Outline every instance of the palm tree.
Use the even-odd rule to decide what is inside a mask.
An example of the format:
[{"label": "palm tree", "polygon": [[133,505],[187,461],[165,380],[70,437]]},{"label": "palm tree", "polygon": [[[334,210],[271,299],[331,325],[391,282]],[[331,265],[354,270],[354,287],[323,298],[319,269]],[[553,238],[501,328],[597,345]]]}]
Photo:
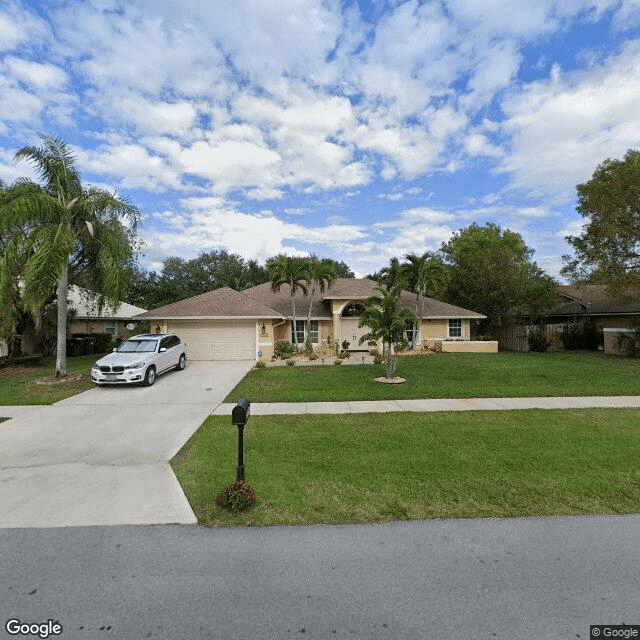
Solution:
[{"label": "palm tree", "polygon": [[400,262],[397,257],[392,257],[389,262],[389,266],[385,267],[379,271],[379,281],[388,289],[398,286],[399,287],[403,287],[407,284],[405,283],[406,275],[403,266]]},{"label": "palm tree", "polygon": [[415,349],[420,331],[424,299],[430,294],[435,297],[446,278],[446,268],[443,262],[432,252],[427,251],[421,255],[409,254],[405,255],[407,262],[402,265],[402,270],[405,275],[408,289],[416,294],[416,301],[415,314],[417,318],[417,326],[413,333],[412,344],[412,349]]},{"label": "palm tree", "polygon": [[293,342],[297,351],[299,347],[297,336],[297,322],[295,302],[295,295],[299,288],[305,297],[308,292],[307,286],[309,278],[309,259],[300,257],[281,255],[268,260],[265,265],[268,271],[271,282],[271,288],[273,292],[278,292],[284,284],[288,285],[290,289],[290,297],[292,309],[293,335]]},{"label": "palm tree", "polygon": [[306,326],[307,339],[310,334],[312,305],[315,297],[316,287],[319,289],[320,293],[324,293],[326,289],[332,286],[338,280],[338,275],[332,260],[328,259],[319,259],[313,256],[309,260],[307,275],[307,283],[310,288],[310,298]]},{"label": "palm tree", "polygon": [[[32,164],[42,184],[23,178],[6,191],[0,209],[0,233],[12,234],[15,229],[26,228],[28,232],[24,246],[27,256],[20,275],[24,286],[22,296],[24,306],[35,313],[57,291],[57,338],[56,377],[66,376],[67,299],[69,279],[88,287],[100,295],[101,304],[108,303],[117,308],[128,286],[127,267],[133,259],[135,234],[139,213],[135,206],[103,189],[83,186],[70,149],[60,138],[50,135],[41,137],[42,146],[26,146],[16,152],[14,159]],[[20,246],[10,240],[1,259],[8,264],[15,263]],[[7,273],[3,270],[0,274],[0,291],[6,286]]]},{"label": "palm tree", "polygon": [[381,295],[371,295],[365,302],[365,309],[359,319],[359,327],[367,326],[371,330],[360,338],[360,344],[366,341],[382,339],[385,362],[385,373],[387,378],[394,378],[397,362],[393,348],[394,343],[401,339],[406,328],[407,322],[415,322],[415,315],[407,308],[398,308],[398,300],[402,290],[401,286],[397,285],[388,289],[383,286],[374,287]]}]

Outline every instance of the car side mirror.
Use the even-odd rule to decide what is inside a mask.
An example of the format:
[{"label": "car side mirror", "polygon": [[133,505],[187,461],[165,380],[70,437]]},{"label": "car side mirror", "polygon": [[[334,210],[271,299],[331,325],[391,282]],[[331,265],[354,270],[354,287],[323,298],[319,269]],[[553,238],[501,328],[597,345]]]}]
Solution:
[{"label": "car side mirror", "polygon": [[161,347],[159,350],[160,353],[166,352],[167,350],[167,348],[165,347]]},{"label": "car side mirror", "polygon": [[112,351],[115,352],[117,351],[117,348],[113,348]]}]

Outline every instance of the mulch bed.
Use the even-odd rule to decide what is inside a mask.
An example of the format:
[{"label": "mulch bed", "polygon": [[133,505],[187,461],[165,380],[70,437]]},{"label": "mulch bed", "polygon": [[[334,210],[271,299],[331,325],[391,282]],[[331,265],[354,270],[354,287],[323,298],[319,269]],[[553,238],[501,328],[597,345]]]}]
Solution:
[{"label": "mulch bed", "polygon": [[37,381],[37,384],[42,385],[50,385],[66,383],[75,382],[82,380],[86,375],[82,373],[78,373],[76,374],[71,374],[64,377],[56,377],[54,376],[41,379]]}]

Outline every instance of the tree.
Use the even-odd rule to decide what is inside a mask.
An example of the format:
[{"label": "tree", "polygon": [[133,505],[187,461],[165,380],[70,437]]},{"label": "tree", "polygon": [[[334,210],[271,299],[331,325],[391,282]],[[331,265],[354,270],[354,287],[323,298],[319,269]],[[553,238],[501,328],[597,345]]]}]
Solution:
[{"label": "tree", "polygon": [[388,289],[383,286],[374,287],[381,295],[371,295],[365,302],[364,309],[359,321],[359,327],[369,327],[370,331],[360,337],[359,343],[381,339],[383,343],[383,350],[385,361],[385,374],[387,378],[394,378],[397,364],[393,345],[401,340],[408,323],[413,323],[416,319],[415,315],[407,308],[399,308],[398,300],[402,290],[399,285]]},{"label": "tree", "polygon": [[611,293],[619,293],[630,287],[640,287],[640,150],[628,150],[623,160],[606,160],[598,166],[590,180],[577,186],[578,199],[577,212],[587,220],[582,232],[579,236],[567,236],[566,240],[574,249],[575,257],[563,256],[565,263],[561,273],[577,282],[593,282],[607,285]]},{"label": "tree", "polygon": [[268,271],[271,282],[271,288],[273,292],[278,292],[284,284],[289,285],[292,310],[293,334],[293,341],[297,351],[299,348],[297,336],[297,322],[295,300],[295,295],[299,288],[305,297],[308,293],[309,267],[309,258],[281,255],[273,258],[269,259],[265,265]]},{"label": "tree", "polygon": [[487,315],[487,320],[483,322],[483,330],[489,332],[508,321],[510,317],[522,312],[536,314],[554,302],[557,283],[532,261],[534,251],[528,248],[519,234],[490,223],[481,227],[474,223],[454,234],[448,242],[442,244],[441,251],[449,268],[449,278],[445,301]]},{"label": "tree", "polygon": [[[67,295],[70,279],[100,295],[100,304],[108,303],[116,308],[126,292],[128,283],[127,266],[132,264],[135,251],[135,235],[139,212],[135,206],[103,189],[83,186],[70,149],[61,139],[54,136],[41,136],[41,147],[27,146],[16,151],[14,160],[32,163],[42,184],[23,177],[4,193],[0,214],[0,234],[8,234],[9,238],[1,259],[6,264],[18,264],[20,250],[27,253],[20,274],[23,284],[22,305],[35,313],[56,291],[57,295],[57,330],[56,377],[66,376]],[[13,276],[3,269],[0,273],[0,291],[9,285],[5,279]],[[18,247],[18,229],[27,229],[27,235],[23,247]]]},{"label": "tree", "polygon": [[408,289],[416,295],[416,301],[415,314],[417,318],[417,330],[413,332],[412,349],[415,349],[420,330],[424,299],[428,297],[437,298],[444,288],[447,277],[447,269],[441,260],[432,252],[426,252],[421,255],[409,254],[404,255],[407,261],[402,266]]},{"label": "tree", "polygon": [[329,259],[320,259],[314,256],[308,259],[307,274],[307,284],[310,290],[310,296],[305,333],[305,343],[309,341],[308,348],[311,349],[310,337],[311,333],[311,314],[313,303],[315,298],[316,288],[322,293],[337,281],[338,275],[333,261]]}]

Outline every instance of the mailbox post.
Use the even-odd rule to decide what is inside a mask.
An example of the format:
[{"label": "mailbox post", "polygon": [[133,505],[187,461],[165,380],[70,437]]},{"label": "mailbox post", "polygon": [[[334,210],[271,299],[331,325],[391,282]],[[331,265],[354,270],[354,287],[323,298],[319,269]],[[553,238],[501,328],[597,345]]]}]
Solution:
[{"label": "mailbox post", "polygon": [[243,397],[232,410],[232,423],[238,427],[238,459],[236,475],[236,481],[244,481],[243,443],[243,430],[250,416],[250,401]]}]

